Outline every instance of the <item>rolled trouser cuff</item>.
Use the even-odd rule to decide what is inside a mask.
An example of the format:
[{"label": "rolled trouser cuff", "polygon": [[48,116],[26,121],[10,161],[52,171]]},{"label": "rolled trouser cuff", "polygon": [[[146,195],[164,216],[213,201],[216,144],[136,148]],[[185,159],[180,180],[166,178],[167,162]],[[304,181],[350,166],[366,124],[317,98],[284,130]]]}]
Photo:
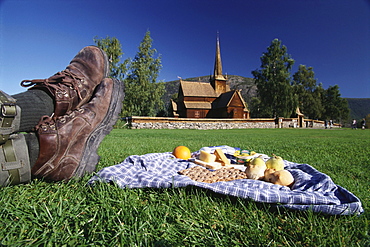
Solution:
[{"label": "rolled trouser cuff", "polygon": [[2,145],[6,143],[9,138],[11,134],[19,130],[20,125],[20,121],[21,109],[20,107],[16,105],[16,100],[4,92],[0,90],[0,145]]},{"label": "rolled trouser cuff", "polygon": [[2,145],[0,145],[0,162],[1,166],[0,175],[0,186],[6,186],[29,182],[31,179],[31,170],[28,149],[25,138],[24,134],[12,134],[6,142]]}]

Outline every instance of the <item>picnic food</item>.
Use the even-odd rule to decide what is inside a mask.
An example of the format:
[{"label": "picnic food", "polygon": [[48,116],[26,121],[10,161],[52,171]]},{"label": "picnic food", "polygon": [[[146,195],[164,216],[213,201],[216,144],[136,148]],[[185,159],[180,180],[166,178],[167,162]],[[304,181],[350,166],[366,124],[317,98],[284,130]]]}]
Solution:
[{"label": "picnic food", "polygon": [[253,157],[250,157],[256,154],[256,152],[254,151],[244,150],[244,149],[242,150],[235,150],[234,155],[236,158],[236,163],[240,165],[247,165],[248,161]]},{"label": "picnic food", "polygon": [[212,154],[209,153],[202,150],[200,151],[199,160],[203,161],[207,163],[210,163],[215,162],[216,158],[216,155]]},{"label": "picnic food", "polygon": [[264,177],[264,173],[267,167],[264,161],[261,157],[257,157],[252,159],[248,162],[245,172],[246,173],[248,178],[251,179],[257,180],[265,178]]},{"label": "picnic food", "polygon": [[273,153],[271,158],[266,161],[266,164],[267,168],[274,169],[275,171],[284,170],[284,163],[283,159],[279,156],[277,156],[274,154]]},{"label": "picnic food", "polygon": [[230,161],[225,155],[222,150],[223,149],[216,149],[213,154],[209,153],[205,151],[201,150],[198,159],[195,159],[193,162],[204,167],[215,170],[224,167],[231,167],[230,165]]},{"label": "picnic food", "polygon": [[223,149],[217,149],[214,152],[215,157],[216,155],[216,161],[221,163],[223,165],[230,165],[230,162],[225,155],[222,150]]},{"label": "picnic food", "polygon": [[209,163],[204,161],[195,159],[194,162],[195,163],[204,167],[207,168],[214,170],[221,169],[219,168],[225,167],[219,162],[213,162]]},{"label": "picnic food", "polygon": [[186,160],[190,158],[191,158],[191,154],[190,149],[184,146],[177,146],[173,151],[173,153],[172,154],[177,158]]},{"label": "picnic food", "polygon": [[265,170],[264,180],[267,182],[270,182],[274,184],[286,186],[290,186],[293,184],[294,180],[294,179],[291,173],[287,170],[282,170],[276,171],[273,169],[269,169],[269,168]]},{"label": "picnic food", "polygon": [[216,162],[216,155],[212,154],[209,153],[202,150],[200,151],[199,160],[196,159],[194,162],[204,167],[212,169],[219,169],[223,166],[222,165],[220,162]]},{"label": "picnic food", "polygon": [[247,156],[239,156],[237,157],[236,158],[236,163],[240,165],[246,165],[251,158]]},{"label": "picnic food", "polygon": [[232,168],[226,168],[224,167],[219,169],[215,171],[211,171],[205,168],[198,166],[194,167],[179,171],[179,174],[188,176],[190,178],[195,181],[199,182],[212,183],[226,181],[230,181],[240,179],[246,179],[247,177],[245,173],[238,169]]}]

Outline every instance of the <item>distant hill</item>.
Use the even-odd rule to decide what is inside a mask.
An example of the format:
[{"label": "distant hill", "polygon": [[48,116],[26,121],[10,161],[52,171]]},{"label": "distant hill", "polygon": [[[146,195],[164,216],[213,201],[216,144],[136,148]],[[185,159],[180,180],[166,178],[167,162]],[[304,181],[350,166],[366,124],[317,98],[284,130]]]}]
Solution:
[{"label": "distant hill", "polygon": [[[251,98],[255,96],[256,96],[256,91],[257,87],[254,83],[254,79],[235,75],[228,75],[228,80],[230,84],[230,88],[233,89],[242,89],[241,93],[243,97],[247,104],[249,104]],[[179,80],[177,80],[173,81],[165,82],[165,88],[166,92],[164,96],[163,97],[164,102],[167,104],[169,103],[172,96],[173,95],[178,93],[179,85]],[[209,74],[208,76],[203,76],[183,79],[181,80],[188,81],[194,81],[209,82]]]},{"label": "distant hill", "polygon": [[350,116],[352,119],[356,119],[358,120],[363,118],[367,116],[366,115],[370,114],[370,98],[345,98],[347,99],[350,110]]},{"label": "distant hill", "polygon": [[[246,77],[235,75],[228,75],[228,79],[230,84],[230,89],[242,89],[241,93],[245,102],[249,105],[251,98],[256,96],[257,88],[254,83],[254,79]],[[358,120],[363,118],[370,113],[370,98],[346,98],[350,109],[350,115],[351,119],[356,119]],[[165,82],[165,86],[166,92],[163,97],[165,104],[168,105],[172,96],[173,95],[178,93],[179,85],[179,80]],[[210,77],[206,76],[195,77],[183,79],[185,81],[195,81],[208,82]]]}]

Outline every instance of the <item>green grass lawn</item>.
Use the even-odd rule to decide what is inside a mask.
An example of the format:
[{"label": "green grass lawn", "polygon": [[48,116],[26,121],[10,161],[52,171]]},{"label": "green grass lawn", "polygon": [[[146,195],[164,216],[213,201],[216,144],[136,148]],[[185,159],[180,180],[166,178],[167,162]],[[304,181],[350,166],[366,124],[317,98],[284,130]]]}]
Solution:
[{"label": "green grass lawn", "polygon": [[234,130],[141,130],[115,129],[104,140],[99,149],[101,159],[96,170],[119,163],[129,155],[171,151],[177,145],[186,145],[194,152],[204,146],[225,145],[244,148],[267,154],[275,153],[290,161],[309,164],[330,176],[335,183],[349,190],[361,199],[365,212],[359,216],[329,216],[310,212],[290,211],[276,208],[268,204],[251,202],[243,199],[220,195],[196,188],[146,189],[121,189],[112,184],[98,184],[94,187],[85,186],[90,176],[78,181],[71,181],[67,183],[47,183],[36,179],[29,184],[0,188],[1,207],[0,212],[0,246],[7,246],[369,246],[370,198],[370,131],[343,129],[256,129]]}]

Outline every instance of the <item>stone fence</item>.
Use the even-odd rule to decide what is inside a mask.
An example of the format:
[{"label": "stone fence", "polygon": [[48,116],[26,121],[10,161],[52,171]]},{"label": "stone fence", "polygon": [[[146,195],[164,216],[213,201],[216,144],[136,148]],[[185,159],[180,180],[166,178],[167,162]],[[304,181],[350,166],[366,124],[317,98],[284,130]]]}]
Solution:
[{"label": "stone fence", "polygon": [[[300,127],[298,118],[279,118],[279,124],[275,125],[275,119],[271,118],[235,119],[221,119],[199,118],[183,118],[161,117],[145,117],[133,116],[120,119],[123,121],[130,127],[133,129],[203,129],[201,130],[210,129],[236,129],[259,128],[321,128],[325,128],[325,124],[324,121],[307,119],[302,119]],[[333,124],[332,127],[337,128],[342,127],[338,124]]]}]

